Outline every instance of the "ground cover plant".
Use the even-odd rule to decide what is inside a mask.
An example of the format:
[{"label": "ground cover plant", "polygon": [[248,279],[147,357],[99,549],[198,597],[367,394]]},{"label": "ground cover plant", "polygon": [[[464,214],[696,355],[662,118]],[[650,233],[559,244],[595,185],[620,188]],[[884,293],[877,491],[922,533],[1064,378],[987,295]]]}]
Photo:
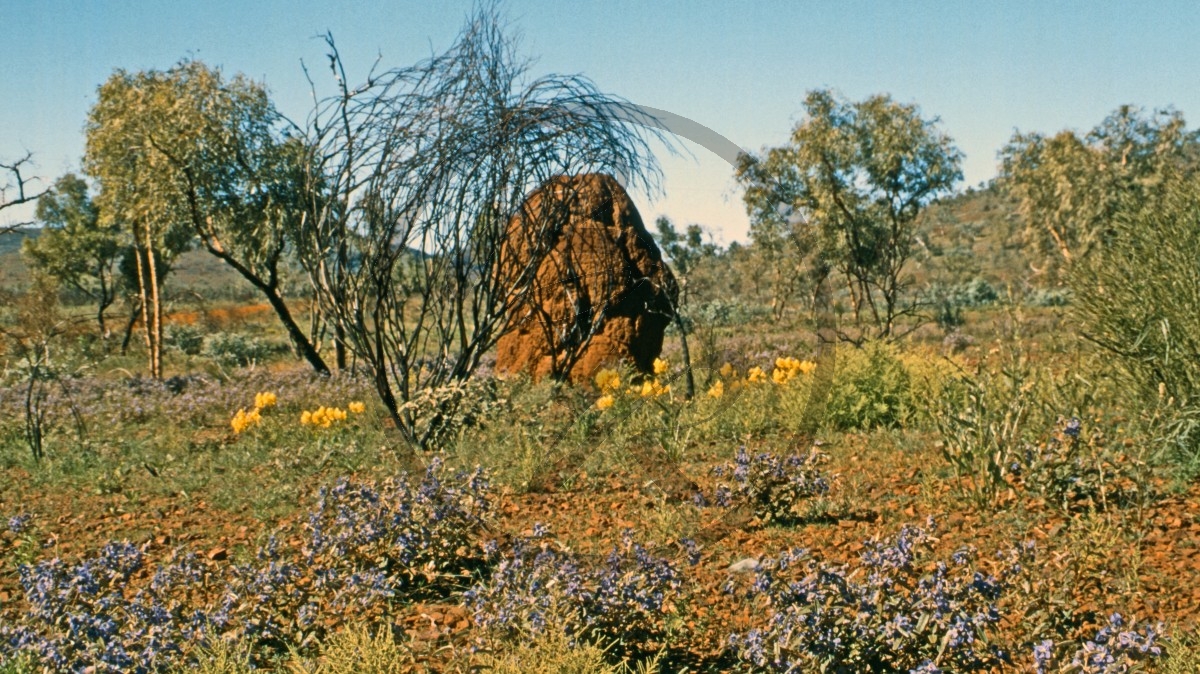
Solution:
[{"label": "ground cover plant", "polygon": [[[679,367],[662,358],[660,373],[634,385],[628,372],[605,375],[593,393],[559,389],[553,382],[495,381],[467,393],[480,412],[447,435],[444,450],[414,454],[390,438],[366,382],[348,373],[324,379],[296,367],[242,369],[225,380],[197,373],[168,381],[87,375],[46,401],[50,421],[45,458],[34,464],[17,431],[21,399],[8,393],[2,535],[5,665],[14,670],[143,667],[146,672],[186,667],[337,668],[344,638],[390,654],[392,671],[464,670],[521,658],[573,658],[603,668],[806,671],[1116,671],[1171,662],[1173,638],[1185,638],[1200,596],[1191,593],[1193,545],[1186,532],[1200,523],[1191,487],[1172,487],[1169,469],[1135,460],[1124,430],[1094,416],[1029,429],[996,493],[1009,495],[980,501],[965,484],[989,478],[946,458],[933,414],[911,415],[900,426],[864,421],[860,429],[830,419],[814,438],[779,418],[814,376],[817,361],[777,352],[713,374],[713,387],[689,402],[668,388]],[[889,347],[896,370],[911,388],[931,370],[964,376],[962,388],[947,379],[938,384],[949,402],[969,389],[965,373],[924,347]],[[528,441],[538,445],[536,480],[513,468],[513,459]],[[664,422],[687,428],[685,443],[667,448],[658,440]],[[880,392],[882,405],[894,394],[849,380],[835,385]],[[940,522],[935,530],[911,526],[932,514]],[[89,430],[81,443],[75,414]]]}]

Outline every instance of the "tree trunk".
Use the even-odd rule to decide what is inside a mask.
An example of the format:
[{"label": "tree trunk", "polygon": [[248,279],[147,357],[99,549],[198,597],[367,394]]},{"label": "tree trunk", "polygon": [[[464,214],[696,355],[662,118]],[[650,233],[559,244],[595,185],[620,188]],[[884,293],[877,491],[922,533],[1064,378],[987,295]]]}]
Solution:
[{"label": "tree trunk", "polygon": [[123,341],[121,347],[121,354],[126,356],[136,323],[141,314],[142,308],[141,304],[135,304],[125,328]]},{"label": "tree trunk", "polygon": [[680,312],[676,308],[675,315],[675,323],[680,333],[681,347],[681,355],[684,362],[685,384],[685,400],[692,400],[695,396],[695,382],[685,326]]},{"label": "tree trunk", "polygon": [[266,297],[299,353],[319,375],[327,375],[331,372],[312,342],[295,320],[278,288],[277,279],[272,269],[269,282],[264,280],[261,276],[226,253],[218,245],[214,245],[209,239],[204,239],[207,250],[230,266],[248,281]]},{"label": "tree trunk", "polygon": [[151,376],[155,379],[162,379],[161,348],[163,331],[162,326],[161,296],[159,288],[156,258],[148,224],[146,230],[148,244],[146,249],[147,255],[151,294],[151,308],[153,312],[152,327],[150,321],[146,321],[147,329],[147,335],[150,342]]},{"label": "tree trunk", "polygon": [[345,331],[340,322],[335,320],[334,323],[334,341],[336,366],[339,371],[344,371],[347,367],[346,349],[345,344]]},{"label": "tree trunk", "polygon": [[143,335],[148,353],[150,373],[153,378],[158,378],[155,374],[155,363],[151,329],[150,324],[152,320],[150,307],[151,297],[150,285],[148,279],[150,272],[147,268],[149,264],[149,256],[144,246],[139,245],[135,253],[139,285],[140,311],[144,328]]},{"label": "tree trunk", "polygon": [[260,287],[283,325],[302,356],[318,374],[326,375],[330,374],[329,368],[324,362],[319,353],[292,316],[286,303],[275,288]]}]

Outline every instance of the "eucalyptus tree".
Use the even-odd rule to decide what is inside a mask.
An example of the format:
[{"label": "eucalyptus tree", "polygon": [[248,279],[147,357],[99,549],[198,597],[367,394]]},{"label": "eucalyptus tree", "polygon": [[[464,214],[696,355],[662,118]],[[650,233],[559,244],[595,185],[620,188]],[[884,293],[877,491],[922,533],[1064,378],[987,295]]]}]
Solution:
[{"label": "eucalyptus tree", "polygon": [[454,396],[442,396],[431,417],[422,422],[415,400],[441,388],[453,388],[471,375],[508,325],[510,311],[526,296],[559,222],[553,208],[539,209],[548,217],[525,217],[520,268],[506,268],[501,257],[509,222],[531,192],[557,176],[604,172],[620,175],[635,186],[652,190],[659,176],[645,137],[645,114],[624,100],[603,93],[581,76],[529,77],[529,62],[518,58],[495,13],[486,7],[471,17],[450,50],[409,67],[371,72],[357,85],[350,82],[332,36],[326,37],[336,94],[319,100],[305,125],[307,216],[300,229],[298,250],[325,314],[345,333],[347,345],[370,370],[376,389],[400,432],[414,444],[426,446],[456,405]]},{"label": "eucalyptus tree", "polygon": [[282,134],[283,123],[263,86],[239,74],[230,78],[198,61],[184,60],[168,71],[116,72],[100,89],[99,100],[89,116],[86,166],[100,184],[101,215],[130,224],[137,247],[144,310],[154,371],[161,337],[160,296],[154,271],[160,250],[175,252],[181,248],[171,243],[194,239],[251,283],[268,301],[301,355],[317,372],[328,373],[328,368],[285,301],[282,267],[290,233],[297,229],[303,201],[298,191],[304,183],[300,167],[304,153],[298,142]]},{"label": "eucalyptus tree", "polygon": [[1161,194],[1167,172],[1194,169],[1200,156],[1200,132],[1187,129],[1182,114],[1173,110],[1159,110],[1149,114],[1133,106],[1121,106],[1090,132],[1063,131],[1053,135],[1017,132],[1001,152],[1001,184],[1018,200],[1019,212],[1026,227],[1026,239],[1032,248],[1057,261],[1054,268],[1065,269],[1102,241],[1111,221],[1121,211],[1133,210]]},{"label": "eucalyptus tree", "polygon": [[60,284],[73,288],[91,298],[97,305],[96,317],[100,334],[106,340],[109,334],[105,313],[115,300],[120,289],[119,263],[124,251],[121,230],[110,221],[102,225],[98,210],[90,197],[87,183],[76,175],[68,173],[59,179],[37,202],[36,217],[44,225],[39,237],[24,239],[21,254],[33,268],[55,278]]},{"label": "eucalyptus tree", "polygon": [[784,231],[769,238],[790,242],[796,256],[812,258],[806,264],[818,285],[834,270],[843,275],[857,321],[870,320],[878,337],[892,337],[899,317],[915,313],[916,306],[902,304],[902,293],[908,281],[903,269],[913,253],[916,221],[923,208],[937,196],[948,193],[961,177],[962,155],[949,136],[937,128],[938,118],[924,119],[915,105],[897,103],[885,95],[872,96],[860,102],[843,101],[827,90],[810,91],[804,103],[805,117],[794,129],[788,144],[757,154],[742,154],[736,174],[747,191],[744,198],[754,226]]}]

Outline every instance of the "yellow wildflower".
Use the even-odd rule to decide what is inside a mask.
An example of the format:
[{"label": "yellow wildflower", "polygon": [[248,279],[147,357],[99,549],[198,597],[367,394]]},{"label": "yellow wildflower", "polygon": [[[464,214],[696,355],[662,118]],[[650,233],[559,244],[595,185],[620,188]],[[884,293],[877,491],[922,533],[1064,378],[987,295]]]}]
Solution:
[{"label": "yellow wildflower", "polygon": [[348,404],[348,408],[349,412],[356,414],[362,414],[365,410],[365,404],[359,401],[355,401]]},{"label": "yellow wildflower", "polygon": [[255,408],[260,410],[276,406],[277,402],[277,397],[275,393],[271,392],[261,392],[255,395]]},{"label": "yellow wildflower", "polygon": [[806,375],[812,372],[816,368],[816,364],[810,361],[802,361],[793,357],[778,357],[775,362],[775,369],[772,374],[772,379],[778,384],[785,384],[793,378],[802,374]]},{"label": "yellow wildflower", "polygon": [[762,368],[757,366],[755,366],[750,368],[747,372],[746,381],[753,383],[760,383],[766,381],[766,375]]},{"label": "yellow wildflower", "polygon": [[257,408],[249,412],[244,409],[239,409],[231,421],[231,426],[236,434],[240,434],[252,426],[261,422],[261,417]]},{"label": "yellow wildflower", "polygon": [[667,373],[669,369],[669,362],[668,360],[656,358],[653,363],[653,373],[656,375],[661,375]]},{"label": "yellow wildflower", "polygon": [[722,380],[717,380],[710,388],[707,393],[708,396],[715,399],[722,397],[724,390],[724,385]]},{"label": "yellow wildflower", "polygon": [[344,421],[347,417],[347,412],[341,409],[321,406],[313,412],[306,411],[301,414],[301,424],[308,425],[318,426],[322,428],[329,428],[335,421]]},{"label": "yellow wildflower", "polygon": [[619,374],[616,370],[606,368],[600,370],[595,376],[594,380],[597,387],[600,391],[606,393],[616,391],[620,386],[620,378]]},{"label": "yellow wildflower", "polygon": [[639,393],[640,393],[641,397],[648,397],[655,394],[655,382],[646,379],[643,383]]},{"label": "yellow wildflower", "polygon": [[611,408],[615,402],[614,397],[610,394],[606,394],[597,399],[596,403],[596,407],[601,410],[605,410]]},{"label": "yellow wildflower", "polygon": [[736,369],[729,363],[727,362],[720,368],[719,373],[723,378],[734,378],[737,374]]}]

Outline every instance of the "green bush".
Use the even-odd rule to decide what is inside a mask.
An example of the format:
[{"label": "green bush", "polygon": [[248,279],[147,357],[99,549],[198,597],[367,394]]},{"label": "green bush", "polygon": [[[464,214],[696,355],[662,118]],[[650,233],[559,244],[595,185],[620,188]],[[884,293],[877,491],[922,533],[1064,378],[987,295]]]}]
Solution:
[{"label": "green bush", "polygon": [[164,343],[168,347],[188,355],[199,355],[204,345],[205,331],[196,326],[188,325],[169,325],[164,327]]},{"label": "green bush", "polygon": [[269,357],[275,349],[269,343],[264,340],[239,333],[218,332],[204,337],[201,351],[202,355],[217,361],[226,366],[246,366],[258,363]]},{"label": "green bush", "polygon": [[836,358],[836,371],[825,410],[826,423],[839,430],[867,430],[872,428],[901,426],[911,419],[913,413],[912,382],[908,372],[900,358],[897,347],[883,342],[870,342],[860,349],[845,347],[839,349]]},{"label": "green bush", "polygon": [[932,418],[939,435],[942,455],[952,467],[960,488],[966,491],[981,505],[989,505],[1007,484],[1012,474],[1020,470],[1019,460],[1024,454],[1030,429],[1041,404],[1035,387],[1037,383],[1023,363],[1019,363],[994,373],[981,367],[975,377],[963,377],[964,387],[948,387],[936,402],[937,411]]}]

